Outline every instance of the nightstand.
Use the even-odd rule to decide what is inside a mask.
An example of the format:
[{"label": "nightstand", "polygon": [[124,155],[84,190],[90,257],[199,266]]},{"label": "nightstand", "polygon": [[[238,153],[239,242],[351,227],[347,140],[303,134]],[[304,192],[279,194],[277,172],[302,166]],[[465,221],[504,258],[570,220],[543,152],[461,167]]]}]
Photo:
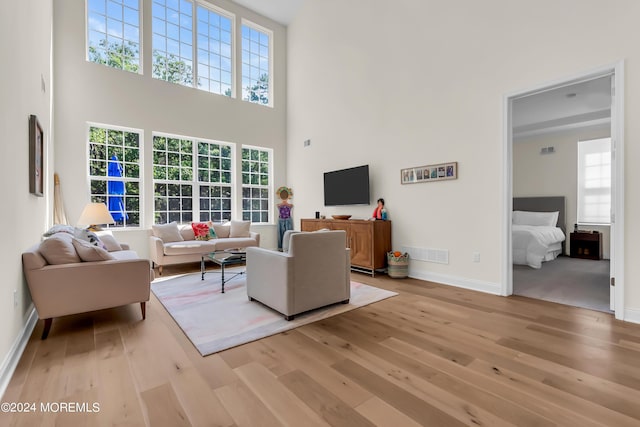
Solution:
[{"label": "nightstand", "polygon": [[570,232],[570,257],[597,260],[602,259],[602,233],[597,232],[593,233],[589,232]]}]

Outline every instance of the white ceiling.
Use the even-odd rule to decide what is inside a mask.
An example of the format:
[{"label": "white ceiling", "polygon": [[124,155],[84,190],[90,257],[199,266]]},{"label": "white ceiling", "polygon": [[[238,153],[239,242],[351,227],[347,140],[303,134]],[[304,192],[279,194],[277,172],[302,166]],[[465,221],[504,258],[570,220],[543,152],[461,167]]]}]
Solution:
[{"label": "white ceiling", "polygon": [[286,26],[291,23],[302,4],[308,0],[232,0],[235,2],[262,15]]},{"label": "white ceiling", "polygon": [[514,139],[532,135],[567,129],[580,127],[602,125],[610,123],[611,103],[610,75],[596,79],[538,93],[514,100],[513,105],[513,133]]}]

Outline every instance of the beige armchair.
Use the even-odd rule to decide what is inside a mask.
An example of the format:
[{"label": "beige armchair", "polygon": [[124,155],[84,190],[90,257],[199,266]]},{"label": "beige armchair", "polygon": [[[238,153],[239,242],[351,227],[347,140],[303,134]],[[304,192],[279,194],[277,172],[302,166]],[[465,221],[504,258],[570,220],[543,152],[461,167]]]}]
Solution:
[{"label": "beige armchair", "polygon": [[154,279],[149,260],[139,259],[136,253],[128,249],[128,245],[122,244],[123,250],[111,252],[113,259],[100,261],[49,264],[40,251],[40,245],[33,246],[22,254],[23,269],[33,302],[39,317],[45,321],[42,339],[46,339],[54,317],[99,310],[140,302],[142,318],[146,318],[145,302],[149,300],[150,282]]},{"label": "beige armchair", "polygon": [[348,304],[350,296],[350,254],[346,244],[346,233],[342,231],[329,231],[325,232],[295,233],[290,235],[289,248],[288,252],[278,252],[256,247],[247,247],[247,293],[250,300],[256,300],[285,315],[286,320],[292,320],[296,314],[339,302]]}]

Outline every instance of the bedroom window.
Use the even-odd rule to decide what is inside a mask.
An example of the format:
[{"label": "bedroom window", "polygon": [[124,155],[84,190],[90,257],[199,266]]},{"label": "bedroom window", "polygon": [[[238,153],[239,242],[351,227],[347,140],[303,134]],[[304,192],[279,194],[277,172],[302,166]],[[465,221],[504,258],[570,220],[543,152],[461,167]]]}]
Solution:
[{"label": "bedroom window", "polygon": [[88,168],[90,184],[90,197],[92,202],[105,203],[116,223],[108,227],[140,227],[140,178],[141,174],[140,159],[140,144],[142,132],[138,130],[119,128],[110,126],[90,125],[88,139],[88,155],[89,163]]},{"label": "bedroom window", "polygon": [[87,60],[115,68],[137,73],[141,71],[140,56],[140,15],[139,0],[87,0],[87,15],[86,19],[87,33]]},{"label": "bedroom window", "polygon": [[242,99],[250,102],[272,106],[271,85],[272,87],[271,72],[271,46],[272,32],[247,21],[243,21],[241,32],[242,32]]},{"label": "bedroom window", "polygon": [[595,224],[606,225],[610,224],[611,198],[611,139],[607,138],[578,141],[578,204],[577,221],[581,224]]},{"label": "bedroom window", "polygon": [[218,222],[231,219],[231,211],[232,187],[231,183],[232,169],[232,144],[166,135],[154,134],[153,140],[154,176],[154,223],[158,224],[171,222],[186,223],[194,221],[211,221]]},{"label": "bedroom window", "polygon": [[271,188],[271,166],[272,150],[259,148],[255,147],[243,146],[242,151],[242,219],[251,221],[254,223],[269,223]]}]

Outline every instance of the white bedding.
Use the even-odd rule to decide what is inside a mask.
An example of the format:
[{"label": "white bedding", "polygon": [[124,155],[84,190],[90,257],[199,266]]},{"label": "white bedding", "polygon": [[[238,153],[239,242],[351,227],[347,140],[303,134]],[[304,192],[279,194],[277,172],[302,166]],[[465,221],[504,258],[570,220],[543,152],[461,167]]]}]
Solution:
[{"label": "white bedding", "polygon": [[542,262],[555,259],[561,252],[561,243],[565,240],[565,236],[561,229],[557,227],[543,226],[517,225],[513,224],[512,230],[513,264],[527,265],[533,268],[541,268]]}]

